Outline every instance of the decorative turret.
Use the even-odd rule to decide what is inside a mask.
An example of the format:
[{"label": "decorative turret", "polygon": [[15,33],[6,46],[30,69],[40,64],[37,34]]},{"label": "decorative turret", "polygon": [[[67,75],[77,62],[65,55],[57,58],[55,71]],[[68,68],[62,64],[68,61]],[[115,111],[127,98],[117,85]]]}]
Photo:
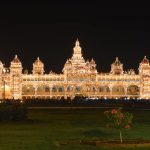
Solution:
[{"label": "decorative turret", "polygon": [[149,65],[149,61],[146,57],[145,55],[143,59],[140,64],[141,65]]},{"label": "decorative turret", "polygon": [[[63,73],[68,76],[69,80],[74,77],[75,74],[76,76],[76,78],[81,78],[85,78],[85,76],[91,76],[92,74],[93,79],[91,80],[94,80],[97,73],[95,61],[92,59],[90,62],[88,61],[85,62],[84,58],[82,56],[82,50],[80,46],[80,44],[77,38],[77,41],[75,43],[75,47],[73,49],[73,54],[72,58],[67,60],[65,64],[63,69]],[[86,79],[82,79],[84,80]]]},{"label": "decorative turret", "polygon": [[11,85],[12,87],[12,98],[15,99],[21,99],[22,97],[22,83],[21,85],[22,79],[22,66],[21,62],[17,56],[16,54],[14,58],[11,62],[10,69],[10,73],[12,77],[11,79],[12,79]]},{"label": "decorative turret", "polygon": [[92,60],[90,62],[91,69],[93,70],[97,67],[96,66],[95,62],[92,57]]},{"label": "decorative turret", "polygon": [[150,66],[149,61],[146,57],[146,55],[143,60],[141,62],[139,66],[140,83],[140,97],[146,99],[150,99]]},{"label": "decorative turret", "polygon": [[10,73],[14,75],[21,74],[22,72],[22,66],[21,62],[17,56],[16,54],[14,58],[11,62],[10,69]]},{"label": "decorative turret", "polygon": [[33,71],[32,69],[33,74],[44,74],[44,64],[39,58],[39,56],[35,62],[34,64],[33,62]]},{"label": "decorative turret", "polygon": [[88,59],[86,62],[86,66],[89,67],[90,65],[90,63]]},{"label": "decorative turret", "polygon": [[117,75],[123,74],[123,63],[122,65],[118,58],[117,56],[115,61],[111,66],[111,73]]},{"label": "decorative turret", "polygon": [[81,49],[80,44],[77,38],[77,41],[75,43],[75,47],[73,48],[74,52],[74,55],[76,53],[81,54]]},{"label": "decorative turret", "polygon": [[149,61],[146,57],[145,55],[139,66],[139,73],[143,75],[150,75],[150,66]]},{"label": "decorative turret", "polygon": [[66,74],[71,70],[72,70],[72,63],[70,59],[68,60],[67,60],[65,64],[63,69],[63,73]]},{"label": "decorative turret", "polygon": [[83,57],[82,56],[82,51],[80,50],[82,50],[80,46],[80,44],[77,38],[77,41],[75,43],[75,48],[74,46],[73,50],[72,63],[75,64],[85,63],[85,61]]}]

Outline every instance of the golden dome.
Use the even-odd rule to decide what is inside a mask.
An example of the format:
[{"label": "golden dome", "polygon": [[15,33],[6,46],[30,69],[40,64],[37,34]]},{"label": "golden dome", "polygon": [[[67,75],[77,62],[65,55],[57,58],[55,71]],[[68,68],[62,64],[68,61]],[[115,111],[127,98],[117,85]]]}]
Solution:
[{"label": "golden dome", "polygon": [[149,64],[149,61],[146,57],[145,55],[144,58],[141,63],[144,64]]},{"label": "golden dome", "polygon": [[43,65],[43,63],[39,58],[38,56],[34,64],[37,65]]},{"label": "golden dome", "polygon": [[116,59],[114,63],[112,63],[116,66],[122,65],[121,64],[121,63],[118,58],[117,56]]},{"label": "golden dome", "polygon": [[16,54],[15,57],[12,61],[12,63],[21,63],[21,62],[18,58]]},{"label": "golden dome", "polygon": [[95,62],[93,58],[92,59],[90,62],[91,64],[95,64]]}]

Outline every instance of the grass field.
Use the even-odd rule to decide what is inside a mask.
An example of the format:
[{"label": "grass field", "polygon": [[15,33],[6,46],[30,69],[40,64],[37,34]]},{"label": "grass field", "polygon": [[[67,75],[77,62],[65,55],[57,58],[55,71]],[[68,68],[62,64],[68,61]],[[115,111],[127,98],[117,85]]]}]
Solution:
[{"label": "grass field", "polygon": [[[0,150],[60,150],[93,150],[100,149],[109,150],[109,147],[97,147],[85,145],[80,145],[74,144],[61,146],[58,141],[76,140],[76,141],[88,139],[90,140],[99,139],[106,139],[110,140],[115,139],[119,139],[119,134],[117,130],[109,129],[111,128],[106,128],[106,121],[103,113],[105,109],[61,109],[57,110],[53,109],[53,110],[48,109],[42,110],[39,109],[35,110],[29,110],[28,117],[29,115],[29,121],[23,122],[0,122]],[[133,128],[127,131],[123,131],[123,139],[150,139],[150,110],[130,110],[134,116],[134,121]],[[133,148],[134,149],[150,149],[150,147],[145,148]],[[121,148],[127,150],[131,148]],[[120,148],[113,148],[117,150]]]}]

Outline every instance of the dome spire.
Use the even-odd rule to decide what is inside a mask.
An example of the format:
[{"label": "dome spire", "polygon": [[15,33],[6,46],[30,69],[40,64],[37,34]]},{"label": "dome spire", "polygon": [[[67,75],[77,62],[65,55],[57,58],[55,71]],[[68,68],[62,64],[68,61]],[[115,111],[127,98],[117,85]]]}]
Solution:
[{"label": "dome spire", "polygon": [[116,61],[119,61],[118,57],[116,57]]},{"label": "dome spire", "polygon": [[114,63],[112,64],[116,65],[120,65],[122,63],[120,62],[118,57],[116,57],[116,59]]},{"label": "dome spire", "polygon": [[21,63],[21,62],[18,57],[16,53],[15,56],[13,60],[12,59],[12,63]]},{"label": "dome spire", "polygon": [[149,64],[149,61],[145,55],[144,58],[141,63],[144,64]]},{"label": "dome spire", "polygon": [[17,59],[17,54],[15,54],[15,59]]},{"label": "dome spire", "polygon": [[74,54],[78,54],[77,53],[81,55],[81,49],[80,44],[78,38],[77,39],[75,43],[74,52]]},{"label": "dome spire", "polygon": [[77,47],[81,46],[80,45],[78,38],[77,39],[75,45]]},{"label": "dome spire", "polygon": [[85,62],[84,58],[82,56],[82,47],[81,49],[80,44],[78,38],[77,39],[75,43],[75,45],[73,49],[73,55],[71,59],[72,63],[77,63],[75,64],[79,63],[78,64]]}]

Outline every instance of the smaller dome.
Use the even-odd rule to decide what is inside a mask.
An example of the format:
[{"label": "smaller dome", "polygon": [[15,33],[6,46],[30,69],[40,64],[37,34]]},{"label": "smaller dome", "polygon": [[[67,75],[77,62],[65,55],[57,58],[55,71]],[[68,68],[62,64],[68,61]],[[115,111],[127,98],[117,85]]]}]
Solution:
[{"label": "smaller dome", "polygon": [[122,65],[121,64],[121,63],[118,58],[117,56],[116,59],[114,63],[112,64],[116,66]]},{"label": "smaller dome", "polygon": [[95,64],[95,62],[92,57],[92,60],[90,62],[91,64]]},{"label": "smaller dome", "polygon": [[144,64],[149,64],[149,61],[146,57],[145,55],[144,58],[141,63]]},{"label": "smaller dome", "polygon": [[15,57],[12,61],[12,63],[21,63],[21,62],[18,58],[16,54]]},{"label": "smaller dome", "polygon": [[38,56],[34,64],[37,65],[43,65],[43,63],[39,58]]}]

